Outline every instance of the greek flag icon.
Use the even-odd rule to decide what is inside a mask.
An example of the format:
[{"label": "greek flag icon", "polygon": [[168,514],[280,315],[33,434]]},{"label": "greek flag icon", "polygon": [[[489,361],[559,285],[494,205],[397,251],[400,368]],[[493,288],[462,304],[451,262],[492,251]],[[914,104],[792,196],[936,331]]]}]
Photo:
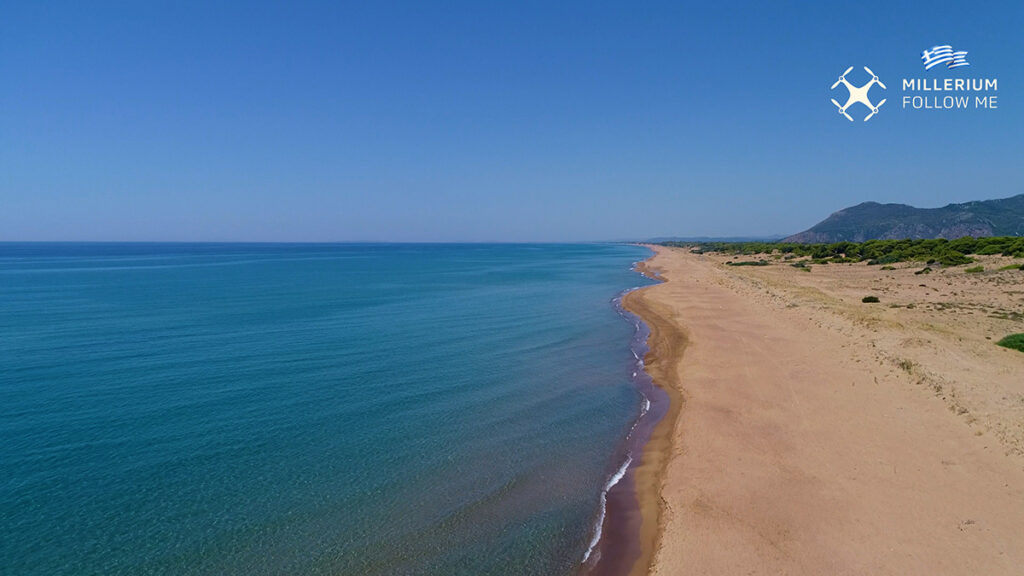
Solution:
[{"label": "greek flag icon", "polygon": [[926,70],[940,64],[946,64],[947,68],[951,69],[970,65],[966,59],[967,51],[954,51],[951,45],[943,45],[941,46],[934,46],[920,54]]}]

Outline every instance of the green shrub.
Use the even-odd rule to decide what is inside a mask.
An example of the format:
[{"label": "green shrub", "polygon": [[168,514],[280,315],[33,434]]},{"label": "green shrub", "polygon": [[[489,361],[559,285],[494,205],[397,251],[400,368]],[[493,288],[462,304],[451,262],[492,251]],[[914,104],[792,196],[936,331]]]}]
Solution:
[{"label": "green shrub", "polygon": [[730,262],[726,262],[726,265],[737,266],[765,266],[769,265],[769,262],[762,259],[757,261],[746,261]]},{"label": "green shrub", "polygon": [[882,266],[881,270],[886,271],[896,270],[895,269],[895,267],[890,265],[885,265],[887,266]]},{"label": "green shrub", "polygon": [[965,272],[971,274],[980,273],[984,271],[984,267],[982,266],[977,266],[965,269]]},{"label": "green shrub", "polygon": [[1015,334],[1009,335],[998,341],[997,344],[1004,347],[1024,352],[1024,333]]},{"label": "green shrub", "polygon": [[975,252],[979,255],[989,255],[1000,254],[1004,250],[1003,246],[994,244],[983,247]]},{"label": "green shrub", "polygon": [[930,267],[926,267],[922,269],[915,272],[915,275],[929,274],[933,271]]},{"label": "green shrub", "polygon": [[969,255],[973,254],[988,255],[1001,254],[1009,257],[1024,258],[1024,237],[999,237],[977,238],[966,237],[953,240],[933,239],[871,240],[859,243],[849,242],[806,244],[778,242],[665,242],[664,245],[689,248],[696,253],[716,252],[736,256],[750,256],[760,254],[782,254],[785,259],[805,258],[823,263],[867,262],[872,265],[885,265],[906,261],[925,262],[929,266],[937,263],[947,266],[958,266],[973,262]]},{"label": "green shrub", "polygon": [[942,255],[938,258],[938,262],[944,266],[957,266],[967,264],[973,262],[973,259],[966,256],[960,252],[951,250]]},{"label": "green shrub", "polygon": [[1003,271],[1008,270],[1024,270],[1024,264],[1011,264],[1002,267],[997,270]]},{"label": "green shrub", "polygon": [[862,298],[862,303],[876,303],[880,302],[879,298],[875,296],[864,296],[866,297]]}]

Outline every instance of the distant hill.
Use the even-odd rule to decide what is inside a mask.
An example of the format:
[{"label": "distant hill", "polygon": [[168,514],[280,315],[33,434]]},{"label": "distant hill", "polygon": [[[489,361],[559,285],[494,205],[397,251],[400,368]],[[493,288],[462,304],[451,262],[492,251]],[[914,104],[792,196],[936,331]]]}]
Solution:
[{"label": "distant hill", "polygon": [[974,201],[961,204],[950,204],[941,208],[923,209],[901,204],[883,204],[867,202],[835,212],[826,219],[806,231],[785,238],[783,242],[814,243],[829,243],[845,241],[858,242],[874,239],[915,239],[999,236],[1024,236],[1024,193],[1010,198],[996,200]]}]

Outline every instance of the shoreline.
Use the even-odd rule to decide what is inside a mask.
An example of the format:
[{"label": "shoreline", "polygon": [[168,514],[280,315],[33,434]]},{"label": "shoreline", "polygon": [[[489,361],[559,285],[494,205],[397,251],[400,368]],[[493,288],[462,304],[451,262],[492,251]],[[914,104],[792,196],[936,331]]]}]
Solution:
[{"label": "shoreline", "polygon": [[[645,370],[670,397],[670,407],[643,450],[634,485],[640,517],[640,553],[629,574],[727,573],[852,574],[1014,574],[1024,557],[1024,469],[1019,448],[1024,429],[1017,415],[1024,402],[1024,387],[1019,380],[1024,358],[992,344],[996,333],[1014,328],[1014,319],[976,313],[978,302],[1010,310],[1019,299],[1007,271],[980,277],[955,269],[943,270],[925,281],[910,267],[887,271],[854,263],[817,267],[811,274],[783,263],[761,268],[725,266],[727,258],[650,245],[655,254],[637,268],[663,282],[627,293],[622,306],[642,319],[651,331]],[[862,304],[864,293],[881,294],[886,306]]]},{"label": "shoreline", "polygon": [[[631,382],[642,398],[639,414],[621,443],[623,458],[607,481],[601,500],[601,511],[595,524],[594,535],[580,568],[579,573],[589,576],[620,576],[629,572],[641,555],[641,542],[640,535],[642,524],[636,489],[636,470],[642,464],[646,447],[654,429],[663,419],[670,406],[669,398],[661,388],[657,386],[645,368],[645,359],[649,350],[650,329],[642,318],[625,307],[624,301],[628,295],[647,287],[635,287],[624,291],[613,300],[615,310],[634,325],[634,333],[629,346],[634,358]],[[642,260],[634,263],[633,271],[647,278],[652,278],[642,271]]]},{"label": "shoreline", "polygon": [[654,253],[635,267],[639,273],[660,283],[629,291],[622,299],[622,307],[646,325],[648,332],[646,341],[647,350],[642,359],[642,368],[654,385],[666,395],[667,401],[664,412],[655,424],[641,450],[632,477],[639,525],[638,544],[639,550],[627,573],[631,576],[640,576],[650,573],[664,530],[665,503],[661,495],[668,464],[673,454],[675,431],[684,401],[678,367],[688,342],[687,335],[682,327],[672,322],[664,309],[650,297],[651,291],[668,284],[669,280],[661,275],[650,263],[659,254],[660,246],[643,245]]},{"label": "shoreline", "polygon": [[[649,527],[648,517],[653,513],[657,518],[659,501],[659,476],[671,447],[662,447],[671,437],[671,426],[667,419],[675,417],[679,411],[674,409],[678,404],[665,389],[654,380],[647,367],[647,362],[651,360],[652,328],[648,321],[634,310],[629,303],[635,300],[635,294],[664,283],[664,279],[648,267],[647,262],[657,254],[656,247],[641,245],[652,252],[645,258],[633,263],[632,271],[658,283],[626,289],[612,300],[614,310],[635,326],[629,347],[635,360],[630,380],[642,399],[638,415],[621,443],[621,458],[607,477],[596,522],[592,526],[592,538],[576,573],[588,576],[621,576],[625,574],[644,573],[652,558],[653,547],[649,541],[656,535]],[[653,444],[664,456],[652,457],[652,439],[657,439]]]}]

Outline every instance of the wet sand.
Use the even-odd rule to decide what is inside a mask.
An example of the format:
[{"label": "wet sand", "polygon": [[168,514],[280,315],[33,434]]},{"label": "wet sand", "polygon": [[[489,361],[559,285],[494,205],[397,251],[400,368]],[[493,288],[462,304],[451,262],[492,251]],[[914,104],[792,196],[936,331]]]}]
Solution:
[{"label": "wet sand", "polygon": [[[961,268],[940,271],[922,278],[909,263],[889,272],[862,264],[816,266],[808,273],[779,262],[767,267],[725,267],[726,257],[690,254],[687,250],[655,247],[656,255],[645,264],[667,282],[630,293],[623,304],[652,328],[646,369],[670,395],[671,407],[653,433],[635,477],[641,517],[642,552],[633,574],[1019,574],[1024,558],[1024,354],[993,345],[1005,333],[1024,331],[1018,312],[1024,309],[1024,273],[1009,271],[966,276]],[[881,304],[862,304],[861,296],[880,295]]]},{"label": "wet sand", "polygon": [[[581,566],[579,573],[588,576],[620,576],[629,572],[641,555],[642,516],[638,504],[636,484],[636,474],[645,461],[645,449],[653,431],[664,418],[668,410],[673,404],[664,390],[655,385],[651,377],[643,368],[643,359],[649,351],[650,332],[648,326],[636,315],[622,308],[623,316],[635,325],[637,330],[630,348],[637,360],[632,377],[634,386],[648,401],[624,442],[624,448],[631,461],[624,474],[607,492],[606,513],[602,523],[602,532],[595,548],[590,556]],[[649,485],[645,491],[652,490]]]}]

